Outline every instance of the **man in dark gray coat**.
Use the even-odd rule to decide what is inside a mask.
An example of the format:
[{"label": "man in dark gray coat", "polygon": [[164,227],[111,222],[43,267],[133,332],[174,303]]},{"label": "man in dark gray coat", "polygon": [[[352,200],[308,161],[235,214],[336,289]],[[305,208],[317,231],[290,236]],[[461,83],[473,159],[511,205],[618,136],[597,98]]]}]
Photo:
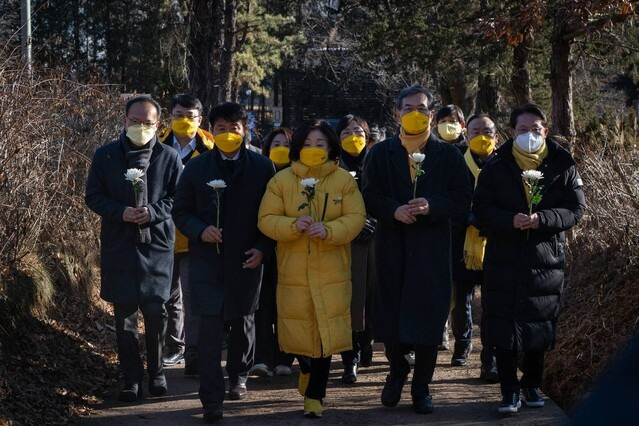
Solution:
[{"label": "man in dark gray coat", "polygon": [[144,317],[150,392],[152,396],[161,396],[167,392],[167,383],[162,368],[161,358],[166,322],[164,303],[168,299],[173,264],[174,225],[170,215],[177,183],[182,167],[176,151],[159,142],[155,134],[159,122],[160,105],[149,96],[140,96],[127,101],[123,120],[125,129],[117,140],[96,150],[88,176],[85,199],[87,206],[101,217],[101,297],[114,305],[118,354],[125,385],[119,396],[120,401],[134,401],[142,395],[141,382],[144,370],[139,351],[137,320],[138,308],[142,311]]},{"label": "man in dark gray coat", "polygon": [[[497,365],[503,399],[498,409],[500,413],[516,413],[521,405],[519,393],[522,389],[527,407],[540,407],[544,405],[540,390],[543,373],[544,352],[553,347],[563,285],[565,262],[565,232],[579,222],[585,210],[583,185],[572,156],[547,134],[545,113],[536,105],[526,104],[514,109],[510,118],[513,137],[498,149],[494,158],[485,165],[480,174],[474,197],[472,210],[479,220],[487,237],[484,261],[482,339],[484,343],[496,348]],[[521,177],[524,171],[540,175],[541,199],[531,205],[535,198]],[[517,375],[518,354],[523,354],[523,375],[520,382]]]},{"label": "man in dark gray coat", "polygon": [[434,411],[429,389],[437,357],[437,346],[441,344],[444,326],[448,316],[452,289],[451,262],[451,218],[469,209],[471,195],[466,168],[462,155],[456,147],[440,141],[429,132],[433,103],[431,94],[419,85],[400,91],[396,105],[401,128],[399,134],[374,146],[368,154],[364,169],[363,193],[368,213],[378,220],[375,238],[377,273],[377,284],[374,290],[373,329],[375,340],[384,342],[390,365],[390,376],[382,392],[382,405],[394,407],[400,401],[402,389],[410,369],[404,355],[414,344],[415,364],[411,390],[414,411],[425,414]]},{"label": "man in dark gray coat", "polygon": [[204,421],[211,422],[223,418],[222,405],[225,394],[224,376],[221,368],[222,336],[225,325],[230,326],[229,343],[226,367],[230,383],[229,398],[235,400],[244,398],[247,392],[246,381],[254,361],[255,345],[254,313],[257,309],[262,276],[263,257],[274,249],[274,243],[257,229],[257,213],[267,184],[275,172],[273,164],[268,158],[247,149],[243,141],[247,128],[247,114],[238,103],[225,103],[212,109],[209,116],[215,141],[214,148],[189,161],[180,180],[173,210],[173,217],[178,228],[189,240],[189,280],[194,314],[201,316],[198,347],[200,362],[200,383],[199,396],[204,408]]}]

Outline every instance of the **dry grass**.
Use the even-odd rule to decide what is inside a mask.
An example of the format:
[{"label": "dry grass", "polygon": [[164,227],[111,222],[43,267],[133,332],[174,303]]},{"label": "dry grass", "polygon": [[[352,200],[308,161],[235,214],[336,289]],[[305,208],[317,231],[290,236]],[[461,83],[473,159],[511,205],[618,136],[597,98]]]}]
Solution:
[{"label": "dry grass", "polygon": [[566,409],[571,408],[588,389],[607,363],[635,331],[639,318],[639,154],[632,140],[617,138],[617,143],[600,146],[594,151],[583,149],[579,152],[580,162],[579,168],[584,182],[588,208],[586,216],[579,227],[574,231],[569,245],[567,286],[564,293],[558,328],[556,348],[548,354],[545,376],[546,391]]}]

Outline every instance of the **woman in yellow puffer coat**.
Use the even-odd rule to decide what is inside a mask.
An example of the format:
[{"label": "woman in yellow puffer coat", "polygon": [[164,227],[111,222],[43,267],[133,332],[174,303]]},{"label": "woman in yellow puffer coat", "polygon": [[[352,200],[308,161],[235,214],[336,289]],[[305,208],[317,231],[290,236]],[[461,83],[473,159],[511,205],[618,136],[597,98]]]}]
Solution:
[{"label": "woman in yellow puffer coat", "polygon": [[[296,129],[293,135],[290,148],[291,167],[279,172],[269,183],[260,208],[258,226],[265,235],[277,241],[278,286],[277,291],[278,333],[282,351],[310,357],[310,378],[305,371],[300,376],[300,391],[305,397],[304,415],[308,417],[321,417],[323,409],[322,400],[325,396],[332,354],[351,349],[352,343],[350,308],[351,294],[350,243],[363,228],[366,216],[363,199],[352,175],[339,167],[340,141],[326,121],[312,120],[306,122]],[[312,187],[304,187],[310,178],[317,182]],[[307,195],[309,191],[315,193],[309,206]]]}]

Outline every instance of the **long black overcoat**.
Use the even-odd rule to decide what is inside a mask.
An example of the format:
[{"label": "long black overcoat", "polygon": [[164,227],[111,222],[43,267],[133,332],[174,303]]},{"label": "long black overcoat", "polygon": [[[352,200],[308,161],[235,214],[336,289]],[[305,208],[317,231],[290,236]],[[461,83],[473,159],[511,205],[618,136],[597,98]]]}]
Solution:
[{"label": "long black overcoat", "polygon": [[170,215],[178,179],[183,168],[176,150],[155,140],[146,174],[148,193],[148,208],[151,221],[144,226],[149,228],[151,235],[151,244],[137,244],[138,225],[122,220],[124,209],[135,204],[132,184],[124,179],[127,168],[122,144],[127,142],[123,132],[120,139],[97,149],[94,155],[87,181],[85,200],[87,206],[101,217],[101,287],[100,296],[106,301],[116,303],[133,303],[164,302],[168,299],[173,266],[173,255],[175,228]]},{"label": "long black overcoat", "polygon": [[430,345],[441,344],[444,325],[449,313],[451,294],[451,233],[450,218],[468,209],[471,197],[466,168],[463,158],[458,149],[441,141],[431,135],[424,150],[425,158],[423,165],[424,174],[418,177],[417,196],[428,199],[431,212],[429,216],[419,216],[416,224],[406,225],[394,219],[395,210],[413,198],[413,185],[411,181],[407,153],[397,136],[375,145],[367,155],[364,172],[363,193],[368,213],[378,220],[375,240],[377,272],[377,284],[374,290],[373,329],[376,341],[391,343],[397,342]]},{"label": "long black overcoat", "polygon": [[484,284],[482,288],[482,303],[484,311],[482,336],[484,344],[505,349],[530,350],[547,350],[553,346],[564,280],[565,254],[565,231],[576,225],[582,216],[586,206],[581,182],[573,157],[556,142],[548,137],[547,141],[549,153],[538,169],[544,176],[541,181],[543,198],[533,211],[539,215],[539,228],[530,232],[514,229],[513,218],[518,213],[530,213],[521,176],[522,171],[517,164],[512,153],[512,140],[507,141],[497,152],[495,157],[483,167],[473,199],[473,210],[488,237],[484,261]]},{"label": "long black overcoat", "polygon": [[[179,182],[173,209],[173,217],[177,227],[189,240],[189,282],[194,313],[198,315],[222,315],[226,321],[254,313],[258,306],[263,266],[254,269],[242,269],[243,262],[249,257],[244,253],[251,248],[259,249],[266,257],[270,255],[274,247],[274,242],[260,232],[257,227],[258,211],[267,183],[274,174],[274,165],[268,158],[248,150],[242,145],[239,157],[231,170],[216,147],[189,161],[186,166]],[[217,200],[216,191],[206,183],[221,179],[228,185],[221,192],[219,227],[223,229],[223,243],[219,244],[221,254],[217,254],[216,244],[202,242],[200,237],[204,229],[210,225],[217,226]]]}]

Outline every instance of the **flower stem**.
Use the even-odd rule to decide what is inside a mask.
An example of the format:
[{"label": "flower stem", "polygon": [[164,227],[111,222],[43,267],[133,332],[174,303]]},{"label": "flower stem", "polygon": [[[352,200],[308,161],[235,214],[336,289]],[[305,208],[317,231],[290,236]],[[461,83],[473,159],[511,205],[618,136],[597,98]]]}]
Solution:
[{"label": "flower stem", "polygon": [[[219,231],[220,221],[220,196],[219,189],[216,189],[217,203],[217,218],[216,225]],[[217,254],[219,255],[220,253],[219,241],[216,245]]]}]

